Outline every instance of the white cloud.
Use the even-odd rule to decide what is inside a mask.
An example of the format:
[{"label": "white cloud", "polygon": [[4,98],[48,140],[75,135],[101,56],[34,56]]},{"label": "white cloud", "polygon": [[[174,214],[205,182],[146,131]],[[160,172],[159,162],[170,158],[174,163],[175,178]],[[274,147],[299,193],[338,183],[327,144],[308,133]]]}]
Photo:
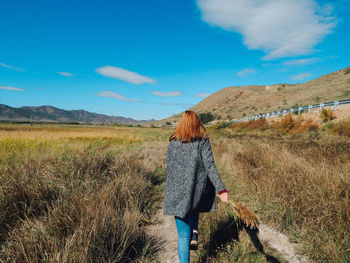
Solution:
[{"label": "white cloud", "polygon": [[303,80],[304,79],[312,76],[312,74],[308,73],[302,73],[295,75],[290,78],[293,80],[297,80],[295,81],[299,80]]},{"label": "white cloud", "polygon": [[153,84],[157,82],[153,79],[128,70],[121,68],[111,66],[107,65],[96,69],[96,73],[97,72],[102,75],[105,76],[112,78],[119,79],[130,83],[139,85],[140,84],[146,83]]},{"label": "white cloud", "polygon": [[0,89],[6,90],[19,91],[27,91],[25,89],[17,88],[9,86],[0,86]]},{"label": "white cloud", "polygon": [[74,75],[72,73],[64,72],[56,72],[59,74],[63,76],[67,76],[70,77]]},{"label": "white cloud", "polygon": [[14,67],[11,66],[0,62],[0,66],[7,68],[11,68],[10,69]]},{"label": "white cloud", "polygon": [[212,25],[218,26],[226,30],[238,32],[243,35],[244,44],[250,49],[259,49],[264,51],[268,54],[262,59],[272,59],[307,54],[312,52],[314,46],[322,40],[325,36],[331,32],[335,25],[335,19],[331,15],[331,10],[330,5],[319,6],[314,0],[242,0],[197,0],[198,6],[202,12],[202,19]]},{"label": "white cloud", "polygon": [[17,67],[5,64],[6,63],[1,63],[0,61],[0,66],[3,67],[11,69],[18,71],[26,71],[24,69]]},{"label": "white cloud", "polygon": [[303,59],[291,60],[283,62],[284,65],[287,66],[294,66],[310,64],[314,63],[319,59],[315,58],[306,58],[308,59]]},{"label": "white cloud", "polygon": [[156,96],[165,97],[172,97],[180,96],[184,95],[179,91],[162,92],[160,92],[162,91],[150,91],[148,92]]},{"label": "white cloud", "polygon": [[98,92],[97,96],[106,97],[112,98],[125,101],[134,102],[141,102],[140,100],[132,98],[128,98],[118,93],[113,92],[109,91],[103,91],[99,93]]},{"label": "white cloud", "polygon": [[257,73],[256,72],[256,70],[254,69],[250,69],[246,68],[248,69],[244,69],[238,72],[237,71],[237,75],[241,77],[245,77],[251,74]]},{"label": "white cloud", "polygon": [[205,98],[211,95],[211,93],[205,92],[202,92],[195,94],[195,97],[201,98]]}]

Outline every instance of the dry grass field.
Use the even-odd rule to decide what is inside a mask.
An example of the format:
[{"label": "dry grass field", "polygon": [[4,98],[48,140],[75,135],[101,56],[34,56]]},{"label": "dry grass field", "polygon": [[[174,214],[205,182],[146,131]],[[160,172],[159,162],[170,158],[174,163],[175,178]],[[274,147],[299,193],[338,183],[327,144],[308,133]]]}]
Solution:
[{"label": "dry grass field", "polygon": [[164,146],[154,139],[166,137],[169,131],[164,130],[160,131],[109,127],[89,127],[62,125],[41,125],[27,126],[2,124],[0,130],[0,262],[154,262],[156,253],[159,248],[158,241],[146,234],[145,226],[152,223],[152,214],[157,208],[161,194],[159,188],[164,178],[164,156],[158,153]]},{"label": "dry grass field", "polygon": [[[165,161],[168,137],[173,130],[165,128],[63,125],[36,125],[0,124],[0,262],[161,262],[160,241],[146,233],[145,228],[158,219],[154,217],[162,202],[166,165]],[[335,123],[318,124],[301,122],[288,117],[272,126],[263,120],[225,127],[217,125],[208,129],[217,166],[233,200],[243,202],[257,213],[261,222],[275,228],[288,236],[290,240],[298,244],[298,252],[307,256],[311,262],[350,262],[350,212],[349,208],[350,182],[350,121],[346,120]],[[249,240],[241,225],[234,221],[229,209],[220,203],[216,213],[200,215],[200,236],[201,250],[195,253],[196,262],[285,262],[281,256],[263,243],[266,254],[259,253]]]},{"label": "dry grass field", "polygon": [[[314,126],[307,123],[304,128],[291,125],[292,122],[288,116],[279,123],[275,123],[275,128],[270,126],[263,120],[250,122],[211,131],[215,160],[225,182],[228,186],[232,199],[244,202],[249,207],[255,210],[262,222],[271,226],[287,235],[291,241],[298,243],[298,252],[307,256],[310,262],[350,262],[350,136],[350,120],[344,120],[332,125]],[[217,214],[208,214],[203,216],[201,222],[202,233],[201,242],[205,244],[204,249],[199,253],[198,262],[265,262],[273,256],[277,260],[282,260],[276,254],[269,252],[265,255],[256,252],[246,233],[242,233],[239,224],[232,224],[232,216],[225,207],[220,206]]]}]

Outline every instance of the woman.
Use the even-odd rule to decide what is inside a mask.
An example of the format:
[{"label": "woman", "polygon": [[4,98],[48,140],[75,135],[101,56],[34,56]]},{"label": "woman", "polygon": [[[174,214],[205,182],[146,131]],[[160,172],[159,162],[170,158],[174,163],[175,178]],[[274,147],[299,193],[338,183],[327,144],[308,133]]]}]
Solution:
[{"label": "woman", "polygon": [[189,262],[189,255],[190,243],[196,248],[198,237],[198,223],[199,213],[204,212],[211,212],[215,211],[215,188],[218,192],[222,202],[228,203],[229,196],[217,170],[214,161],[212,153],[211,146],[204,127],[201,123],[196,113],[192,111],[185,111],[182,116],[176,129],[169,139],[167,158],[167,175],[164,200],[164,215],[174,215],[178,234],[178,254],[180,263],[185,263]]}]

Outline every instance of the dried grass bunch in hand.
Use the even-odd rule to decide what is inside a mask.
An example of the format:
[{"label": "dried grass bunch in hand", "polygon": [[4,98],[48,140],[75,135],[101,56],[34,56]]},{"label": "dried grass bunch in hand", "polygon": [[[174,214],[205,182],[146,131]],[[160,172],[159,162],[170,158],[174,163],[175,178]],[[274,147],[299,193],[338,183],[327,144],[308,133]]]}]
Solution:
[{"label": "dried grass bunch in hand", "polygon": [[259,223],[259,222],[255,213],[251,210],[242,204],[238,202],[235,202],[229,201],[230,204],[237,216],[239,220],[241,220],[245,225],[251,229],[258,229]]},{"label": "dried grass bunch in hand", "polygon": [[238,202],[233,202],[229,200],[229,204],[233,209],[233,210],[240,221],[241,221],[249,228],[253,230],[256,229],[258,229],[259,223],[258,219],[255,213],[251,210],[242,204]]}]

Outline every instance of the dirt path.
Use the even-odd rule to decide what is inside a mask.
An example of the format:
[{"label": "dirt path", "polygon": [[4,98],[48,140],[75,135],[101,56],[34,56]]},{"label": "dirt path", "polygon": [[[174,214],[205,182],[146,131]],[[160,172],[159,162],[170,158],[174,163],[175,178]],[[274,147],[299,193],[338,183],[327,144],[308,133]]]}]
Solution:
[{"label": "dirt path", "polygon": [[162,244],[162,250],[159,254],[159,258],[157,262],[164,263],[179,263],[177,252],[177,235],[175,222],[173,216],[163,216],[163,209],[159,209],[156,216],[158,223],[154,225],[152,225],[147,228],[147,232],[151,235],[158,237]]},{"label": "dirt path", "polygon": [[297,255],[295,251],[295,245],[290,242],[287,236],[263,224],[260,224],[259,229],[259,239],[265,243],[267,243],[269,247],[279,252],[285,260],[286,260],[290,263],[306,263],[309,261],[303,256]]},{"label": "dirt path", "polygon": [[[174,218],[170,216],[163,216],[163,209],[159,209],[156,216],[158,223],[150,226],[147,228],[147,232],[151,235],[155,235],[161,240],[162,244],[162,249],[159,254],[159,258],[157,262],[164,263],[179,263],[177,252],[177,235],[175,223]],[[290,242],[287,236],[263,224],[261,224],[259,228],[259,240],[266,244],[271,248],[279,252],[284,259],[291,263],[306,263],[309,261],[303,256],[297,255],[295,251],[295,245]]]}]

